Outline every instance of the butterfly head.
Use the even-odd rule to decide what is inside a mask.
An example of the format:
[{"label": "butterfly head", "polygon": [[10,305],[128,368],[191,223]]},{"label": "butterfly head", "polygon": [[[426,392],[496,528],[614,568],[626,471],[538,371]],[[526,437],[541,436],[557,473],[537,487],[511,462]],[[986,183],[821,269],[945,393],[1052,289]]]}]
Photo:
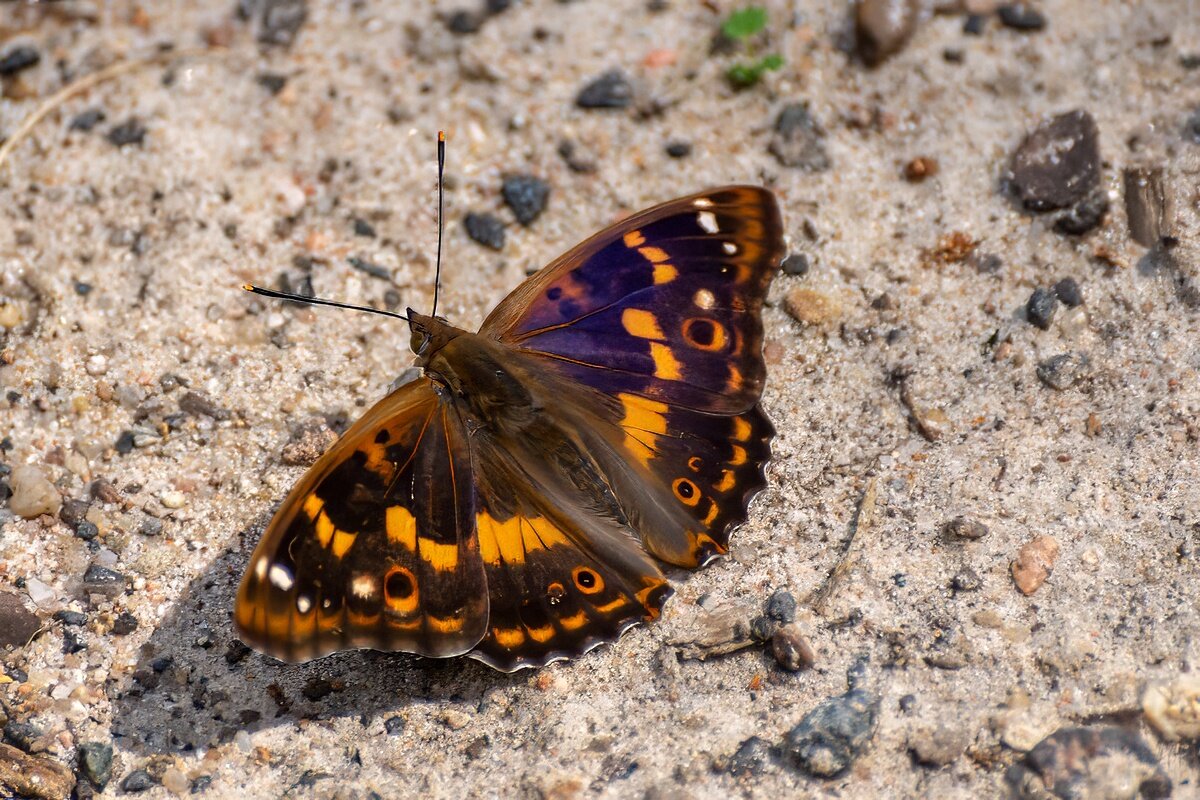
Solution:
[{"label": "butterfly head", "polygon": [[411,333],[410,348],[418,357],[420,365],[424,367],[432,357],[452,340],[462,334],[461,330],[452,326],[442,318],[420,314],[409,307],[407,314]]}]

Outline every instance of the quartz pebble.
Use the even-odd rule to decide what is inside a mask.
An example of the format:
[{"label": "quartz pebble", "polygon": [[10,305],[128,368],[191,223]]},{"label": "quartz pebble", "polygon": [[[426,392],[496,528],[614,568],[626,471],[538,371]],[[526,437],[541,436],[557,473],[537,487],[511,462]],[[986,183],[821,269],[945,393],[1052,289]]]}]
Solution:
[{"label": "quartz pebble", "polygon": [[1050,575],[1059,554],[1059,545],[1053,537],[1046,535],[1041,535],[1022,546],[1011,566],[1013,579],[1018,589],[1025,595],[1031,595],[1041,587]]},{"label": "quartz pebble", "polygon": [[13,513],[24,518],[32,518],[45,514],[56,515],[62,506],[62,498],[54,484],[47,478],[43,471],[34,465],[22,464],[13,469],[8,482],[12,492],[7,506]]}]

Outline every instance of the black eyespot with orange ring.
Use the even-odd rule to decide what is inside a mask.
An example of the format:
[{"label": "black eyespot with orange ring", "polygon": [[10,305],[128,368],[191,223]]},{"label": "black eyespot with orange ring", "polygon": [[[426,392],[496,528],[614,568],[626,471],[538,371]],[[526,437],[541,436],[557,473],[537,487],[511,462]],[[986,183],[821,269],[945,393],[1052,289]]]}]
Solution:
[{"label": "black eyespot with orange ring", "polygon": [[715,320],[702,317],[694,317],[686,320],[683,325],[682,332],[685,339],[690,345],[699,349],[711,352],[715,352],[723,349],[727,343],[727,333],[723,325]]},{"label": "black eyespot with orange ring", "polygon": [[687,506],[697,506],[701,497],[701,493],[694,482],[686,478],[678,478],[673,483],[673,490],[676,497]]},{"label": "black eyespot with orange ring", "polygon": [[575,584],[578,589],[585,594],[595,594],[603,590],[604,586],[603,580],[597,572],[585,567],[578,567],[573,570],[572,576]]}]

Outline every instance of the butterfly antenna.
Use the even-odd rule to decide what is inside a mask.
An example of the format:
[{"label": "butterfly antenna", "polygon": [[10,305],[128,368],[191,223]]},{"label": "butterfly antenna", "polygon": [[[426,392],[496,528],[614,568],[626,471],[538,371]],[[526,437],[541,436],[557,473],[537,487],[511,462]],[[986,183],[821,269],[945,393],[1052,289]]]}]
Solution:
[{"label": "butterfly antenna", "polygon": [[242,288],[249,292],[267,297],[314,305],[322,305],[371,313],[396,318],[401,320],[408,321],[407,317],[398,313],[365,306],[355,305],[321,298],[311,297],[291,293],[272,290],[245,283]]},{"label": "butterfly antenna", "polygon": [[438,226],[437,249],[435,273],[435,288],[433,308],[430,316],[436,316],[440,289],[440,275],[443,237],[444,187],[445,141],[445,131],[439,131],[437,152],[438,162],[438,209],[437,222]]}]

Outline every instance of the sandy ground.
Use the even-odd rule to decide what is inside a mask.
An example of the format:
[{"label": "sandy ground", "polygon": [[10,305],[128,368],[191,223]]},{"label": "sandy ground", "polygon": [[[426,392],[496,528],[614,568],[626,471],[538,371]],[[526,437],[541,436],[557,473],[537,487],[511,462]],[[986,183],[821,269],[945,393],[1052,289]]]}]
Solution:
[{"label": "sandy ground", "polygon": [[[1200,793],[1199,725],[1179,743],[1149,724],[1141,705],[1147,685],[1186,682],[1200,667],[1200,120],[1200,35],[1196,3],[1045,2],[1046,28],[1021,32],[990,18],[980,36],[964,34],[964,15],[925,13],[909,44],[873,70],[848,53],[851,19],[842,4],[768,2],[769,30],[751,45],[785,60],[757,86],[734,92],[723,74],[750,53],[710,52],[728,2],[518,2],[465,35],[448,30],[452,4],[311,1],[291,44],[260,41],[287,37],[287,3],[239,18],[231,2],[7,4],[0,8],[0,47],[33,46],[41,62],[4,78],[0,131],[5,135],[67,81],[170,46],[207,53],[166,59],[103,83],[55,109],[0,167],[0,462],[35,466],[69,502],[57,516],[0,509],[0,583],[42,632],[3,654],[6,759],[61,763],[79,774],[78,796],[93,793],[75,752],[81,742],[116,751],[106,797],[147,783],[146,796],[279,797],[972,797],[1001,795],[1038,741],[1064,728],[1114,732],[1115,746],[1081,758],[1080,797]],[[315,416],[336,426],[362,412],[410,362],[406,331],[380,317],[289,307],[245,295],[241,282],[311,284],[318,294],[360,303],[430,305],[434,248],[435,130],[450,132],[443,313],[470,327],[527,274],[600,227],[653,203],[731,181],[767,184],[779,195],[793,252],[807,255],[810,271],[777,279],[766,314],[769,383],[763,401],[779,430],[769,482],[727,558],[695,574],[679,574],[663,619],[573,662],[506,676],[475,663],[352,652],[293,667],[238,650],[230,623],[233,590],[265,522],[303,468],[280,461],[293,432]],[[1043,119],[1078,108],[1099,128],[1100,190],[1111,203],[1101,225],[1081,236],[1065,235],[1001,191],[1011,153]],[[726,623],[742,631],[779,588],[800,601],[796,625],[816,653],[813,669],[787,673],[760,644],[705,661],[681,657]],[[851,766],[832,779],[811,775],[782,741],[812,710],[846,693],[851,680],[868,709],[849,729]],[[1150,248],[1131,239],[1123,174],[1128,168],[1162,168],[1167,220]],[[780,109],[801,101],[817,124],[807,168],[786,166],[769,150]],[[545,213],[524,228],[500,199],[504,175],[536,175],[551,187]],[[635,91],[627,109],[581,110],[576,93],[610,68],[623,69]],[[1084,304],[1059,306],[1045,331],[1026,318],[1032,291],[1077,280]],[[499,252],[470,240],[461,223],[467,212],[492,213],[508,226]],[[121,572],[116,586],[83,585],[90,564]],[[944,529],[960,515],[987,527],[975,540]],[[558,151],[568,139],[595,170],[573,171]],[[933,158],[937,174],[907,181],[906,164]],[[104,113],[89,132],[71,124],[92,108]],[[692,144],[682,159],[664,152],[673,140]],[[373,275],[348,263],[351,256],[383,268]]]}]

